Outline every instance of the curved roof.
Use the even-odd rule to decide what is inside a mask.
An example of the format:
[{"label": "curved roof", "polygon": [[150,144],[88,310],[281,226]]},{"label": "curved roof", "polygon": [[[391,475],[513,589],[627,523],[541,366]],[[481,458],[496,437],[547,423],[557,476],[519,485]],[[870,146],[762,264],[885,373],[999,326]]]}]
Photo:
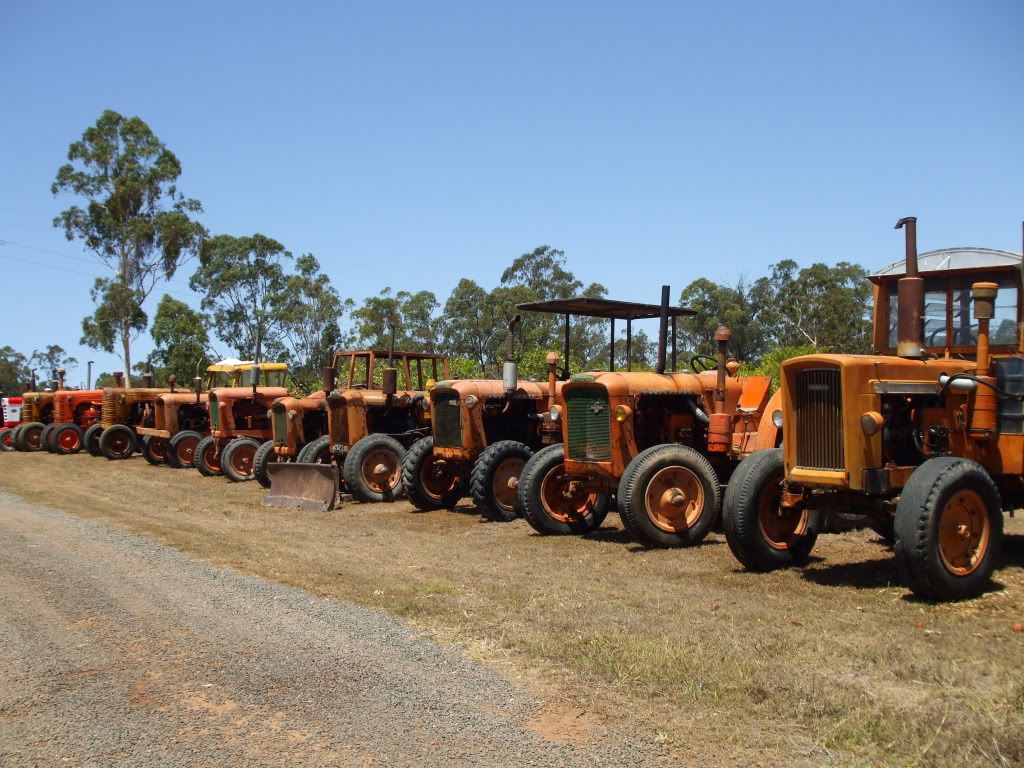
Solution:
[{"label": "curved roof", "polygon": [[[1022,260],[1021,254],[1002,250],[982,248],[964,247],[934,250],[918,254],[918,268],[921,273],[955,270],[980,269],[998,267],[1008,267],[1019,268]],[[905,259],[900,259],[870,276],[874,278],[904,275],[905,271]]]}]

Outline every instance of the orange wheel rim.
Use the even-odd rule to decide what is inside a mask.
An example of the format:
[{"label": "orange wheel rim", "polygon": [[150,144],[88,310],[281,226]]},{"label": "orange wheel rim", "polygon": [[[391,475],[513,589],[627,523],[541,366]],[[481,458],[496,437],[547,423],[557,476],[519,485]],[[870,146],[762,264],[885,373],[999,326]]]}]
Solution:
[{"label": "orange wheel rim", "polygon": [[757,514],[758,526],[764,541],[774,549],[785,551],[794,547],[807,531],[809,516],[808,510],[786,509],[781,506],[783,473],[781,469],[763,485],[757,500]]},{"label": "orange wheel rim", "polygon": [[946,568],[952,573],[958,576],[967,576],[977,570],[987,553],[991,532],[989,516],[984,500],[974,490],[960,490],[947,503],[940,514],[938,530],[939,553]]},{"label": "orange wheel rim", "polygon": [[195,450],[198,440],[192,438],[188,438],[177,443],[175,449],[175,453],[179,461],[184,464],[193,464],[195,456]]},{"label": "orange wheel rim", "polygon": [[546,513],[551,519],[568,524],[579,522],[592,512],[596,503],[597,494],[582,492],[578,483],[573,483],[564,470],[564,464],[559,464],[548,472],[542,481],[540,493],[541,501]]},{"label": "orange wheel rim", "polygon": [[391,451],[384,449],[377,449],[370,452],[365,458],[362,464],[362,477],[367,486],[377,492],[382,493],[396,487],[400,479],[401,471],[401,466],[396,455]]},{"label": "orange wheel rim", "polygon": [[166,459],[167,455],[167,444],[162,440],[155,440],[150,443],[150,452],[152,456],[160,460]]},{"label": "orange wheel rim", "polygon": [[6,432],[2,437],[2,441],[3,445],[9,447],[13,446],[13,438],[11,432]]},{"label": "orange wheel rim", "polygon": [[451,471],[449,462],[437,461],[432,457],[423,463],[420,472],[420,482],[425,493],[430,497],[436,500],[440,500],[456,490],[460,481],[458,474]]},{"label": "orange wheel rim", "polygon": [[692,470],[681,466],[669,466],[658,471],[651,479],[644,494],[645,510],[649,518],[659,529],[672,533],[688,530],[699,521],[705,504],[705,492],[699,477]]},{"label": "orange wheel rim", "polygon": [[233,469],[240,474],[245,475],[251,474],[253,470],[253,465],[256,449],[248,444],[244,444],[231,451],[230,460]]},{"label": "orange wheel rim", "polygon": [[57,439],[58,444],[63,450],[70,451],[77,449],[80,445],[80,437],[76,430],[71,429],[62,431],[58,436]]},{"label": "orange wheel rim", "polygon": [[525,462],[523,458],[515,457],[502,462],[496,469],[492,481],[492,494],[496,504],[505,511],[510,511],[514,509],[518,484]]},{"label": "orange wheel rim", "polygon": [[204,462],[208,469],[214,472],[219,472],[221,469],[219,457],[219,445],[214,442],[204,455]]}]

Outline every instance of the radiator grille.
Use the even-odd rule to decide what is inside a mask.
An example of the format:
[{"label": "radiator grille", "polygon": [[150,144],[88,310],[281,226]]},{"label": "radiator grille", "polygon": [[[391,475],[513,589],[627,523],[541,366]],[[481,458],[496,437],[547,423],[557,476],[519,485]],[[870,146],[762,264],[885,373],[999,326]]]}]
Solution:
[{"label": "radiator grille", "polygon": [[211,392],[208,396],[208,404],[211,428],[213,430],[219,430],[219,411],[217,397]]},{"label": "radiator grille", "polygon": [[463,447],[460,402],[458,392],[445,392],[436,394],[433,399],[432,408],[432,417],[434,440],[435,446],[448,447]]},{"label": "radiator grille", "polygon": [[118,415],[117,399],[121,390],[114,388],[104,390],[102,401],[101,422],[104,429],[108,428],[114,424],[119,422]]},{"label": "radiator grille", "polygon": [[55,396],[54,405],[54,414],[53,419],[54,423],[64,423],[72,420],[73,414],[71,407],[66,395]]},{"label": "radiator grille", "polygon": [[288,441],[288,433],[287,428],[288,416],[286,408],[282,407],[280,408],[272,408],[273,417],[272,422],[274,445],[285,446]]},{"label": "radiator grille", "polygon": [[573,460],[602,462],[611,461],[610,415],[607,392],[603,387],[583,387],[567,390],[566,395],[566,421],[569,458]]},{"label": "radiator grille", "polygon": [[38,411],[36,404],[36,396],[28,396],[23,398],[22,413],[21,419],[23,423],[28,423],[36,420]]},{"label": "radiator grille", "polygon": [[843,442],[842,395],[840,372],[838,368],[817,368],[797,371],[795,375],[793,399],[796,431],[797,466],[812,469],[843,470],[845,466]]}]

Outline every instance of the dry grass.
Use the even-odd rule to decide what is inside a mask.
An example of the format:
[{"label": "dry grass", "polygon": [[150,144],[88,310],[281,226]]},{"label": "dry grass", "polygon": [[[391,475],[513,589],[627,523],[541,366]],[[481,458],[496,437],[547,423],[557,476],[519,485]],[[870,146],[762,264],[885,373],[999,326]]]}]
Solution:
[{"label": "dry grass", "polygon": [[643,551],[626,541],[613,514],[600,534],[589,539],[538,537],[523,523],[483,524],[469,509],[416,515],[406,503],[347,507],[324,515],[261,508],[260,488],[147,465],[140,459],[116,463],[83,456],[65,456],[0,454],[0,485],[25,497],[153,538],[204,559],[402,616],[564,697],[570,705],[619,722],[644,738],[657,739],[686,765],[1024,765],[1024,633],[1011,632],[1011,624],[1024,621],[1024,520],[1009,520],[1005,564],[996,577],[1001,587],[963,605],[932,605],[912,600],[895,581],[890,553],[869,533],[822,537],[809,569],[761,576],[740,572],[721,536],[690,551]]}]

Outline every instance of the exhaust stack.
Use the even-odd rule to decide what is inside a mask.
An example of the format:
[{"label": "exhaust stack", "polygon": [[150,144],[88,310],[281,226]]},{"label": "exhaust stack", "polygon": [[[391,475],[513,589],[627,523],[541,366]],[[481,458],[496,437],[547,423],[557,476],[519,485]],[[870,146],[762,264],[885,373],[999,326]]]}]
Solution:
[{"label": "exhaust stack", "polygon": [[503,366],[503,387],[507,396],[510,397],[515,393],[518,388],[518,378],[517,363],[514,357],[514,332],[521,319],[521,315],[516,315],[508,325],[506,352],[505,360]]},{"label": "exhaust stack", "polygon": [[917,256],[916,217],[905,217],[896,222],[895,229],[905,229],[905,275],[899,279],[897,284],[898,302],[898,315],[897,330],[898,334],[897,355],[908,359],[920,359],[924,357],[923,328],[924,279],[919,276]]},{"label": "exhaust stack", "polygon": [[661,374],[665,373],[668,324],[668,314],[670,287],[667,285],[662,285],[661,302],[659,321],[659,329],[656,373]]}]

